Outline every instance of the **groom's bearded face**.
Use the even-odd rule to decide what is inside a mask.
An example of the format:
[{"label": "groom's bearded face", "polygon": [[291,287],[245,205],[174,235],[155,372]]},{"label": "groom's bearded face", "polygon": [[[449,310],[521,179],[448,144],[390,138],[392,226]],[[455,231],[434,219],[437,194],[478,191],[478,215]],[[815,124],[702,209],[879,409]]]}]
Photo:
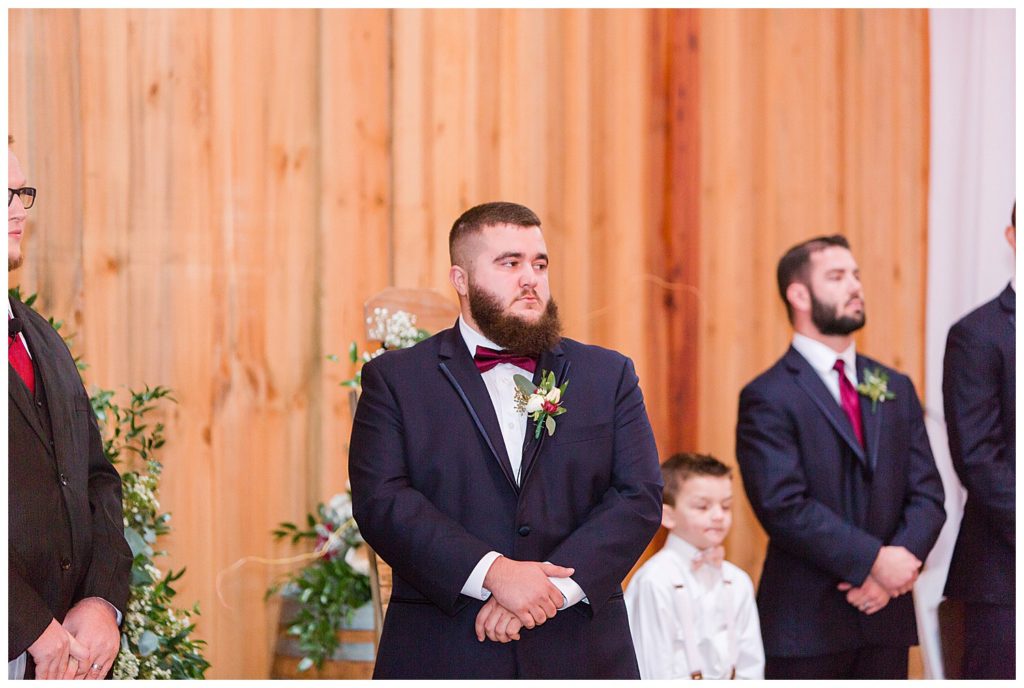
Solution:
[{"label": "groom's bearded face", "polygon": [[496,295],[489,292],[481,285],[475,282],[471,273],[468,282],[470,312],[483,335],[503,348],[513,352],[530,356],[538,356],[542,353],[551,349],[559,342],[561,335],[561,325],[555,300],[549,297],[543,312],[539,317],[531,321],[510,312],[512,304],[522,298],[530,296],[540,298],[533,290],[526,288],[513,299],[511,303],[505,303]]}]

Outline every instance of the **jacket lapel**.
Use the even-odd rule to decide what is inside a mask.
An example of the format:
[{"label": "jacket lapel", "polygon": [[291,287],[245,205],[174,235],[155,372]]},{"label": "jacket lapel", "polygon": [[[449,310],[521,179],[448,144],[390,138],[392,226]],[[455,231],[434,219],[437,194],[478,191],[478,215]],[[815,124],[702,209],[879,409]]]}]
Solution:
[{"label": "jacket lapel", "polygon": [[[60,336],[47,324],[38,325],[38,318],[23,318],[26,335],[33,354],[33,363],[39,374],[48,406],[53,445],[51,453],[54,457],[57,472],[62,475],[67,471],[66,461],[87,460],[90,450],[88,446],[74,447],[71,435],[74,396],[64,390],[79,387],[82,383],[76,367],[71,363],[74,379],[66,384],[58,364],[63,355],[72,358],[67,351],[50,352],[47,339]],[[80,526],[73,517],[69,522],[72,532],[72,543],[80,542],[78,531]],[[68,512],[72,514],[71,494],[66,490],[62,492]],[[50,331],[42,331],[43,326]]]},{"label": "jacket lapel", "polygon": [[[39,419],[31,394],[15,369],[9,364],[8,386],[9,390],[9,399],[12,400],[38,437],[48,453],[53,454],[49,441]],[[22,322],[24,336],[29,343],[33,366],[38,366],[40,360],[46,352],[46,347],[39,336],[33,336],[33,332],[29,332],[31,322],[24,311],[26,308],[18,300],[11,298],[12,314]]]},{"label": "jacket lapel", "polygon": [[850,447],[861,462],[866,465],[867,461],[863,448],[854,435],[853,428],[841,407],[832,396],[828,389],[817,373],[800,353],[790,346],[784,358],[787,368],[793,373],[797,383],[809,396],[835,430]]},{"label": "jacket lapel", "polygon": [[8,380],[9,398],[17,408],[49,452],[50,450],[46,436],[34,407],[34,403],[27,388],[14,368],[9,364]]},{"label": "jacket lapel", "polygon": [[492,402],[482,378],[461,336],[456,322],[454,327],[441,333],[442,339],[439,348],[439,367],[459,395],[478,430],[484,439],[493,457],[497,462],[513,490],[518,493],[519,489],[514,477]]},{"label": "jacket lapel", "polygon": [[[873,411],[870,397],[860,396],[859,401],[862,421],[869,460],[869,467],[873,470],[878,466],[879,446],[882,423],[882,417],[885,407],[893,402],[879,402]],[[865,379],[865,371],[868,365],[866,360],[858,355],[856,360],[857,378],[860,382]]]},{"label": "jacket lapel", "polygon": [[[534,386],[539,386],[543,371],[554,371],[557,386],[563,384],[569,372],[571,363],[565,356],[561,341],[552,350],[542,354],[533,377]],[[535,439],[535,425],[532,420],[527,418],[527,428],[523,444],[521,472],[522,477],[521,486],[525,484],[531,470],[534,465],[547,436],[547,432],[543,430],[539,438]]]},{"label": "jacket lapel", "polygon": [[1015,328],[1015,290],[1008,284],[999,297],[999,302],[1002,309],[1007,313],[1011,326]]}]

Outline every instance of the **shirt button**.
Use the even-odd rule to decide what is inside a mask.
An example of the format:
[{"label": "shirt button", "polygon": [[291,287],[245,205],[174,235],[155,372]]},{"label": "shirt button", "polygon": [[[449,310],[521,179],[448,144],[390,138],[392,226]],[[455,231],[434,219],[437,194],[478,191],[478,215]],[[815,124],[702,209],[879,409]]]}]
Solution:
[{"label": "shirt button", "polygon": [[518,530],[518,535],[525,537],[529,535],[532,529],[527,525],[522,525]]},{"label": "shirt button", "polygon": [[42,401],[36,401],[36,404],[38,408],[42,408],[43,406],[43,405]]},{"label": "shirt button", "polygon": [[71,567],[71,561],[67,558],[63,558],[60,563],[60,566],[63,571],[68,571]]}]

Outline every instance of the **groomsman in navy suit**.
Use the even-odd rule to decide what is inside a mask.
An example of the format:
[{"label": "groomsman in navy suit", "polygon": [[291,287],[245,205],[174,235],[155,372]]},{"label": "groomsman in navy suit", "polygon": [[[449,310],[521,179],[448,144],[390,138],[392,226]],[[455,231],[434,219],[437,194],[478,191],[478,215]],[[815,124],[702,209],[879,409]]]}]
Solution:
[{"label": "groomsman in navy suit", "polygon": [[[967,492],[967,500],[946,583],[945,596],[964,601],[964,653],[962,677],[981,679],[1015,679],[1015,284],[1013,280],[1000,295],[964,317],[951,328],[947,338],[943,376],[944,411],[952,460],[956,471]],[[1015,252],[1015,205],[1005,236]]]},{"label": "groomsman in navy suit", "polygon": [[[640,678],[620,585],[660,524],[662,487],[657,450],[632,362],[621,354],[560,337],[559,317],[547,282],[549,258],[537,215],[513,203],[487,203],[464,212],[450,232],[451,277],[462,311],[455,325],[412,348],[388,352],[363,367],[362,388],[351,439],[350,472],[355,517],[367,542],[393,567],[394,585],[379,645],[374,678]],[[558,385],[569,382],[564,395],[548,397],[548,412],[561,407],[552,432],[542,417],[540,431],[515,398],[515,374],[539,384],[544,371],[554,373]]]},{"label": "groomsman in navy suit", "polygon": [[778,286],[794,330],[792,346],[777,363],[746,386],[740,395],[736,453],[746,491],[756,515],[770,538],[757,598],[766,658],[766,679],[906,679],[909,647],[918,641],[910,591],[944,521],[942,485],[930,450],[918,396],[909,377],[856,352],[852,334],[865,324],[865,306],[858,266],[844,236],[815,237],[790,249],[778,263]]}]

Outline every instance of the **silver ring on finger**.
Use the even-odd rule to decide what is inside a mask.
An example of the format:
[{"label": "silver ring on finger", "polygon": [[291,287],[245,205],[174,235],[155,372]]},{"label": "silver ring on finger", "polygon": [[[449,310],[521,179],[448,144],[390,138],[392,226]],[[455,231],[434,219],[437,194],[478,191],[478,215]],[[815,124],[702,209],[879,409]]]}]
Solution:
[{"label": "silver ring on finger", "polygon": [[92,663],[90,668],[94,671],[95,671],[99,672],[102,667],[102,666],[96,663]]}]

